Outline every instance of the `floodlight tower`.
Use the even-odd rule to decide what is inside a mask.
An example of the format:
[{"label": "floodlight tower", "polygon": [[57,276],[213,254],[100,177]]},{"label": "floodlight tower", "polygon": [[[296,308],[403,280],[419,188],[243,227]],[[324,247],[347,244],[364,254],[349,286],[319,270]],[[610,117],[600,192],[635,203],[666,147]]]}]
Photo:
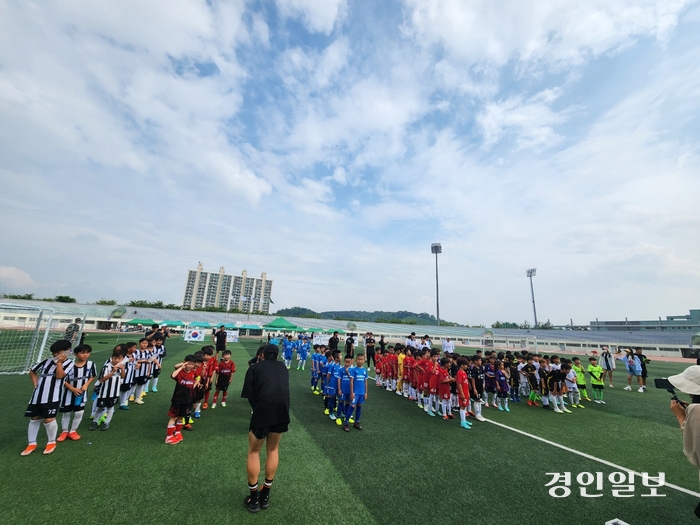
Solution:
[{"label": "floodlight tower", "polygon": [[534,318],[535,328],[538,324],[537,319],[535,301],[534,291],[532,279],[536,274],[536,268],[531,268],[526,270],[526,274],[530,281],[531,292],[533,308]]},{"label": "floodlight tower", "polygon": [[441,243],[431,243],[431,253],[435,254],[436,260],[436,308],[437,326],[440,326],[439,305],[439,291],[438,268],[438,254],[442,253]]}]

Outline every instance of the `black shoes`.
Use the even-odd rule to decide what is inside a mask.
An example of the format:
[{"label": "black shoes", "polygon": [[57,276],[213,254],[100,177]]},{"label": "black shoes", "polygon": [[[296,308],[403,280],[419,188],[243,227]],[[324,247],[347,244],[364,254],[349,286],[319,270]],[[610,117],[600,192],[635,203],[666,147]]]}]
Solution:
[{"label": "black shoes", "polygon": [[254,498],[251,494],[244,499],[243,505],[247,508],[250,513],[256,513],[260,511],[261,508],[259,494],[258,492]]},{"label": "black shoes", "polygon": [[261,489],[259,499],[260,508],[263,509],[267,509],[269,506],[269,489],[265,491]]}]

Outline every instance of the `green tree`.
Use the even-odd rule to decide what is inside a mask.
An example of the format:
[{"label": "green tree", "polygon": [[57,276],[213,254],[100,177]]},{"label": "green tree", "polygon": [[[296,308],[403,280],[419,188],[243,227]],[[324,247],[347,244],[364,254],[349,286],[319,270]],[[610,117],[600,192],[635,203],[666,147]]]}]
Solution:
[{"label": "green tree", "polygon": [[8,299],[30,300],[34,300],[34,294],[32,293],[29,293],[25,294],[4,294],[4,297]]},{"label": "green tree", "polygon": [[113,299],[100,299],[95,302],[96,305],[117,305],[117,301]]},{"label": "green tree", "polygon": [[76,299],[70,296],[66,295],[56,295],[53,300],[57,302],[68,303],[77,303]]}]

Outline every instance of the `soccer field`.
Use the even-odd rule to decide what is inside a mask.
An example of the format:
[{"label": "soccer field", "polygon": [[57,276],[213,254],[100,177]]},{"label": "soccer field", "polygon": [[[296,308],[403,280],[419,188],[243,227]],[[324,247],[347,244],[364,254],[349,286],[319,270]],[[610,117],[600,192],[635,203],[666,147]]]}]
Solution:
[{"label": "soccer field", "polygon": [[[131,404],[131,411],[116,411],[110,430],[89,432],[87,416],[80,427],[81,441],[60,443],[54,455],[41,455],[46,438],[43,426],[39,435],[39,450],[27,458],[19,455],[26,444],[27,419],[22,416],[32,390],[28,376],[0,376],[0,389],[6,404],[0,414],[0,444],[2,524],[84,523],[157,524],[170,523],[337,523],[426,524],[430,523],[529,524],[555,523],[602,524],[616,517],[632,525],[696,523],[692,511],[699,499],[679,489],[699,493],[697,470],[685,461],[678,424],[668,409],[670,394],[650,388],[646,394],[622,391],[625,377],[618,369],[615,388],[605,390],[607,406],[586,403],[587,408],[562,415],[514,402],[510,414],[484,408],[485,423],[474,422],[472,430],[460,429],[458,419],[448,422],[429,417],[410,401],[372,385],[362,419],[364,430],[345,433],[323,414],[322,397],[311,394],[308,371],[290,370],[293,421],[280,446],[280,465],[271,493],[270,508],[252,516],[241,504],[247,490],[245,468],[249,406],[239,395],[248,360],[259,344],[256,339],[229,346],[238,369],[230,391],[228,407],[205,411],[181,444],[172,447],[163,443],[173,382],[163,373],[158,393],[148,393],[142,406]],[[614,465],[654,475],[664,471],[668,485],[658,491],[666,497],[641,497],[650,490],[635,476],[633,498],[613,498],[608,475],[619,470]],[[580,472],[603,472],[605,481],[601,498],[582,498],[576,478]],[[548,492],[549,472],[572,472],[571,496],[553,499]],[[115,344],[116,336],[91,334],[86,341],[94,347],[92,360],[101,365]],[[170,339],[164,370],[200,346]],[[650,379],[680,372],[686,364],[652,362],[649,366]],[[614,464],[604,464],[576,454],[575,450]],[[137,339],[133,334],[119,342]]]}]

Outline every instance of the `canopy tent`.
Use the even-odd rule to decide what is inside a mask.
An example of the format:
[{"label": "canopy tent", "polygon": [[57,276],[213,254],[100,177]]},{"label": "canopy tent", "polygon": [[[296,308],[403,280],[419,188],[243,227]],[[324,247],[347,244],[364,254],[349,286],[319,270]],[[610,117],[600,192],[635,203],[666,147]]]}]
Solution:
[{"label": "canopy tent", "polygon": [[185,323],[181,321],[177,320],[166,320],[162,321],[161,325],[170,326],[185,326]]},{"label": "canopy tent", "polygon": [[[224,323],[223,325],[225,329],[233,330],[237,330],[239,327],[233,323]],[[213,325],[216,326],[222,326],[220,325]]]},{"label": "canopy tent", "polygon": [[262,326],[253,324],[245,324],[240,327],[242,329],[258,330],[262,330],[263,328]]},{"label": "canopy tent", "polygon": [[156,324],[153,320],[149,319],[140,319],[136,318],[126,322],[125,324],[130,325],[151,325]]},{"label": "canopy tent", "polygon": [[196,322],[192,322],[188,323],[188,327],[196,327],[207,328],[211,328],[211,324],[207,322],[195,321]]},{"label": "canopy tent", "polygon": [[325,331],[321,328],[315,328],[314,327],[306,329],[306,332],[313,333],[317,333]]},{"label": "canopy tent", "polygon": [[332,334],[337,331],[339,335],[344,335],[347,333],[343,331],[343,330],[339,328],[335,329],[331,328],[324,331],[325,333]]},{"label": "canopy tent", "polygon": [[267,330],[278,330],[299,331],[299,327],[298,327],[292,323],[281,317],[279,317],[273,321],[263,326]]}]

